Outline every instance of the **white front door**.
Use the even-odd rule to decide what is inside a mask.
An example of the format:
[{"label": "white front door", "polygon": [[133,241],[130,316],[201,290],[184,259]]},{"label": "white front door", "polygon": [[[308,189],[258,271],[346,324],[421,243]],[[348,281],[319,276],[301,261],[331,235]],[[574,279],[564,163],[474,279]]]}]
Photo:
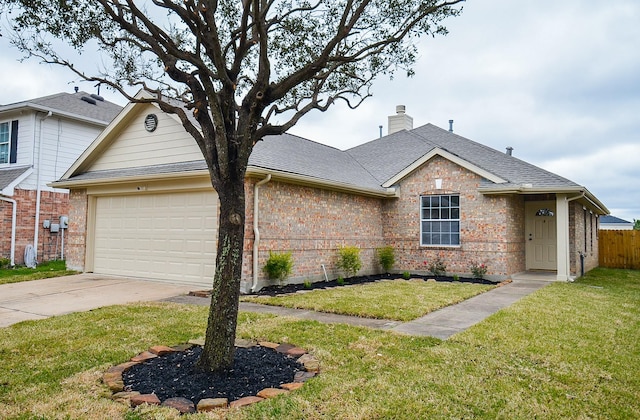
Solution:
[{"label": "white front door", "polygon": [[557,245],[556,222],[556,205],[555,201],[531,201],[525,203],[525,212],[526,270],[557,270]]}]

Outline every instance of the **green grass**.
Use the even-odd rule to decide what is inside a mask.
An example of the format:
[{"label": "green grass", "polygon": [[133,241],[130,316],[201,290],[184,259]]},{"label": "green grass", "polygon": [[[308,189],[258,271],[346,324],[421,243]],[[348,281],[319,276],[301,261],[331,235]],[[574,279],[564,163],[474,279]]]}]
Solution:
[{"label": "green grass", "polygon": [[[330,325],[266,315],[240,314],[238,332],[240,337],[292,343],[309,349],[321,362],[322,373],[296,392],[222,415],[217,418],[246,419],[382,419],[469,418],[492,419],[571,418],[623,419],[640,418],[640,375],[636,374],[640,355],[640,271],[595,270],[575,283],[553,283],[447,341],[416,337],[344,325]],[[132,411],[103,397],[110,394],[99,379],[103,370],[154,344],[175,344],[204,334],[208,308],[157,303],[110,307],[38,321],[26,321],[0,330],[0,419],[62,418],[169,419],[212,418],[202,415],[178,416],[169,409],[142,407]]]},{"label": "green grass", "polygon": [[40,264],[34,269],[23,267],[0,269],[0,285],[5,284],[42,279],[77,274],[77,271],[66,270],[65,261],[61,260],[51,261]]},{"label": "green grass", "polygon": [[443,307],[458,303],[471,297],[491,289],[496,286],[465,283],[427,282],[420,280],[392,280],[345,287],[341,287],[273,297],[267,296],[242,296],[242,301],[309,310],[370,318],[385,319],[404,321],[412,320]]}]

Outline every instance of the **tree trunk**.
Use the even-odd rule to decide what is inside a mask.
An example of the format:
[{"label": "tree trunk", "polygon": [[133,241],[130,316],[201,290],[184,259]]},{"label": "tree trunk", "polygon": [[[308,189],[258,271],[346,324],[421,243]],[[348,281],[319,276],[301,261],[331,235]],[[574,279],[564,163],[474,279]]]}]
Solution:
[{"label": "tree trunk", "polygon": [[[235,350],[234,346],[238,312],[242,266],[244,237],[245,211],[244,176],[234,183],[240,185],[224,185],[219,188],[218,194],[220,203],[219,228],[217,250],[216,266],[204,348],[197,365],[207,371],[217,371],[232,367]],[[230,182],[223,184],[234,184]]]}]

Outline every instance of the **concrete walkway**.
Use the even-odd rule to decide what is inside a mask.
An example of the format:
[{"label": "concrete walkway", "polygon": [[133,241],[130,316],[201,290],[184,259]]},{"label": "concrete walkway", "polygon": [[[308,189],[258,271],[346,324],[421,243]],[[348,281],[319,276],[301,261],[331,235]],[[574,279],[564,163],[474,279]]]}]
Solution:
[{"label": "concrete walkway", "polygon": [[[412,321],[404,323],[397,321],[364,318],[323,313],[300,309],[295,309],[241,302],[240,307],[241,311],[265,313],[314,320],[326,323],[343,323],[351,325],[368,327],[377,329],[390,330],[411,335],[424,336],[430,336],[442,339],[446,339],[455,334],[462,331],[479,322],[496,312],[514,303],[523,297],[549,284],[548,279],[541,280],[532,275],[526,278],[519,278],[510,283],[481,294],[457,304],[444,308]],[[177,303],[203,305],[209,305],[209,299],[191,296],[177,296],[165,300]]]},{"label": "concrete walkway", "polygon": [[6,327],[21,321],[42,319],[52,316],[89,310],[105,306],[135,302],[160,300],[169,297],[187,293],[195,287],[126,278],[91,274],[87,273],[76,275],[0,285],[0,327]]},{"label": "concrete walkway", "polygon": [[[208,306],[211,299],[186,295],[198,287],[145,280],[90,274],[79,275],[0,285],[0,327],[5,327],[21,321],[43,319],[52,316],[94,309],[105,306],[143,301],[165,301]],[[404,323],[397,321],[364,318],[240,302],[240,310],[313,320],[325,323],[341,323],[415,335],[430,336],[445,339],[472,326],[492,314],[550,283],[550,278],[528,274],[523,276],[514,276],[513,282],[449,307],[444,308],[412,321]]]},{"label": "concrete walkway", "polygon": [[528,279],[526,280],[515,280],[510,283],[476,296],[457,304],[435,311],[415,320],[394,327],[393,331],[414,335],[430,336],[442,339],[446,339],[455,334],[462,331],[483,320],[501,309],[509,306],[520,299],[549,284],[549,281]]}]

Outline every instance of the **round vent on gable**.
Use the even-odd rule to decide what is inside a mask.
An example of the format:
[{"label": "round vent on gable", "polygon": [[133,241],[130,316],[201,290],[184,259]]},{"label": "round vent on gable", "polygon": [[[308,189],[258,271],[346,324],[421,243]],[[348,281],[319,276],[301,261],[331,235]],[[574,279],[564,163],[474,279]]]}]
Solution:
[{"label": "round vent on gable", "polygon": [[145,118],[144,122],[145,130],[149,132],[153,132],[157,127],[158,123],[158,119],[156,115],[154,114],[148,114]]}]

